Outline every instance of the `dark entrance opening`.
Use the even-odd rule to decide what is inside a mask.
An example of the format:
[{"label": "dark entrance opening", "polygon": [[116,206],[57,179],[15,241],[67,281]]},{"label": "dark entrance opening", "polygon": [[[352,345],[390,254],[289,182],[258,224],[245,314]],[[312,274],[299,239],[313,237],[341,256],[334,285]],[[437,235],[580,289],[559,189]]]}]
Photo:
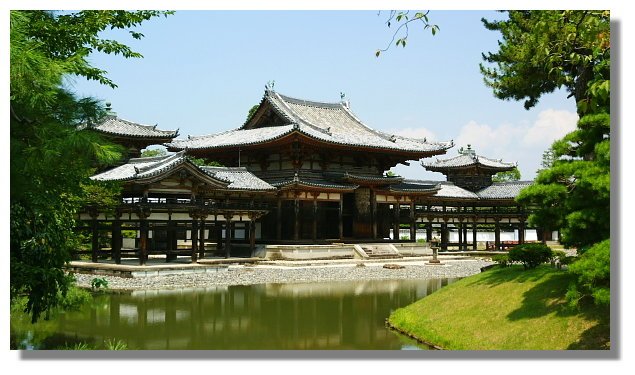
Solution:
[{"label": "dark entrance opening", "polygon": [[355,203],[355,197],[354,193],[344,193],[343,196],[343,210],[342,214],[343,228],[343,238],[351,238],[353,235],[353,222]]}]

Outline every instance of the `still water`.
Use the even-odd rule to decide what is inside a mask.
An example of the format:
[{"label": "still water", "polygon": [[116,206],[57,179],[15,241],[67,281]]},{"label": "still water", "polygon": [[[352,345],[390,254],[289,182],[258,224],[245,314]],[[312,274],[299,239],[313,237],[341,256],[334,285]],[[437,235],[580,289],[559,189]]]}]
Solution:
[{"label": "still water", "polygon": [[49,336],[30,343],[31,332],[15,332],[12,327],[12,340],[20,340],[20,348],[46,349],[79,342],[83,342],[100,347],[105,340],[120,340],[127,344],[128,349],[222,349],[241,350],[256,349],[285,350],[308,349],[332,350],[349,349],[357,350],[370,349],[393,350],[427,348],[386,328],[385,320],[393,310],[407,305],[456,280],[452,279],[420,280],[369,281],[271,284],[154,291],[140,291],[127,294],[105,294],[97,296],[95,302],[80,311],[61,314],[49,323]]}]

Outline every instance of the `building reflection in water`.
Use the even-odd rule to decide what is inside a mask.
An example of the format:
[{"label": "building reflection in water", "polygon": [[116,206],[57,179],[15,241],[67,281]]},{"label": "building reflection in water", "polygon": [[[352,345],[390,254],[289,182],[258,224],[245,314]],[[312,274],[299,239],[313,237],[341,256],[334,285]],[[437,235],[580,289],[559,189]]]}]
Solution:
[{"label": "building reflection in water", "polygon": [[129,294],[104,295],[93,307],[84,311],[64,315],[60,324],[60,332],[84,339],[102,340],[107,338],[121,340],[127,343],[130,349],[233,349],[399,349],[405,344],[396,334],[384,327],[385,320],[393,310],[418,300],[454,280],[437,279],[433,280],[398,280],[273,284],[151,291],[140,291]]}]

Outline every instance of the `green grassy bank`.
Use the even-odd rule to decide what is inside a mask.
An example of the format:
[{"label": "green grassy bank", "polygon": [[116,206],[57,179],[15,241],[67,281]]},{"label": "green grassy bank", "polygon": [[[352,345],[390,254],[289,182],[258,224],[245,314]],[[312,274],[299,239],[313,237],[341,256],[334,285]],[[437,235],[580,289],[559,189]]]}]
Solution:
[{"label": "green grassy bank", "polygon": [[389,318],[389,322],[394,328],[428,343],[450,350],[552,350],[575,349],[610,349],[609,322],[609,309],[589,304],[574,308],[569,307],[563,297],[572,277],[565,271],[560,271],[546,265],[526,271],[520,266],[501,268],[497,267],[451,284],[428,296],[406,307],[396,310]]}]

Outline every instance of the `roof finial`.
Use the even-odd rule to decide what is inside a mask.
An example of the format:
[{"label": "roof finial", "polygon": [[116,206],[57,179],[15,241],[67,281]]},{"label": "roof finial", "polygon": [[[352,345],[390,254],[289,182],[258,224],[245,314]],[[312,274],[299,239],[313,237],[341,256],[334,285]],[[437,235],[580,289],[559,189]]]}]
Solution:
[{"label": "roof finial", "polygon": [[112,111],[112,106],[111,102],[106,102],[105,105],[105,110],[108,116],[116,116],[116,112]]},{"label": "roof finial", "polygon": [[274,91],[275,81],[276,80],[271,80],[273,81],[268,81],[265,86],[266,91]]},{"label": "roof finial", "polygon": [[344,92],[340,92],[341,102],[342,105],[347,108],[350,108],[350,102],[347,100],[345,100],[346,94]]}]

